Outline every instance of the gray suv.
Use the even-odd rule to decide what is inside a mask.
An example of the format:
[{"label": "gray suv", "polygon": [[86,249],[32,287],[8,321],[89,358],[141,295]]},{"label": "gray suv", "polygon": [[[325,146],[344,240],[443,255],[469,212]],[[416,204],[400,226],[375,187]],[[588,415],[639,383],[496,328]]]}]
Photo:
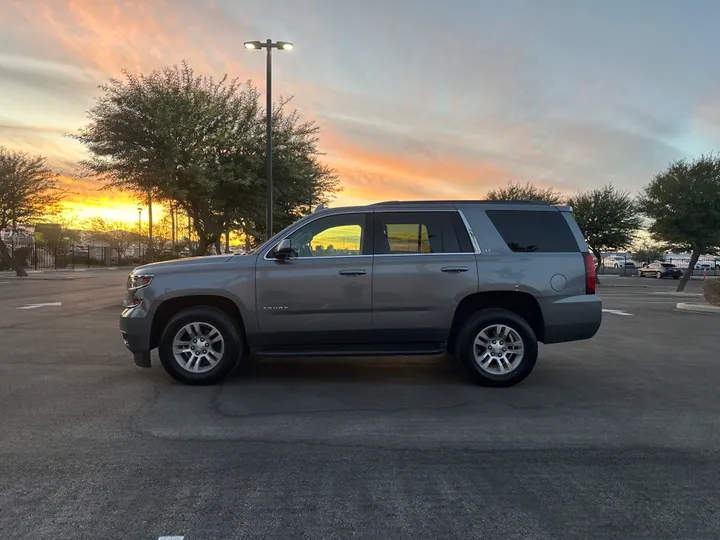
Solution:
[{"label": "gray suv", "polygon": [[157,263],[138,267],[130,274],[120,325],[122,335],[138,366],[150,367],[150,350],[157,348],[162,365],[172,377],[186,384],[209,384],[221,381],[239,364],[247,362],[248,356],[349,356],[432,355],[448,352],[460,360],[477,383],[488,386],[512,386],[527,377],[536,363],[539,341],[547,344],[593,338],[602,323],[601,301],[595,293],[595,264],[569,208],[538,203],[471,201],[385,202],[368,206],[318,210],[282,231],[249,255],[220,255]]}]

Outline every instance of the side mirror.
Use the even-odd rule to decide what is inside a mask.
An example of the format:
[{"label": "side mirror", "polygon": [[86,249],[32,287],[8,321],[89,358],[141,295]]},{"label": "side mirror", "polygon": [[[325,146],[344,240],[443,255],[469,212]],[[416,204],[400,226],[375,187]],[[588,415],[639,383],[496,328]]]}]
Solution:
[{"label": "side mirror", "polygon": [[278,245],[275,251],[275,258],[280,259],[288,259],[297,256],[297,254],[292,246],[291,240],[285,237]]}]

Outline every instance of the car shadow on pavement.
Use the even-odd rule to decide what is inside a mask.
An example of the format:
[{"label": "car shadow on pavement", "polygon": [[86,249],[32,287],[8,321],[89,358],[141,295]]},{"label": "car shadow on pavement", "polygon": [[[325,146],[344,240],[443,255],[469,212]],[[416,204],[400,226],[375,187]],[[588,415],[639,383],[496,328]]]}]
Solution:
[{"label": "car shadow on pavement", "polygon": [[375,357],[349,358],[284,358],[256,360],[252,358],[246,366],[241,366],[225,381],[225,385],[240,384],[254,381],[263,382],[305,381],[352,383],[396,384],[400,382],[406,384],[442,384],[455,383],[461,385],[470,384],[470,380],[454,359],[445,355],[429,357],[405,357],[379,358]]}]

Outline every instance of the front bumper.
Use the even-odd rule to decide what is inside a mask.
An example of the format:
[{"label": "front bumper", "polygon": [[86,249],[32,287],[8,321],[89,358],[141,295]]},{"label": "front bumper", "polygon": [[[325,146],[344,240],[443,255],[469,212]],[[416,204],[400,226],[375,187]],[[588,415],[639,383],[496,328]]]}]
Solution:
[{"label": "front bumper", "polygon": [[150,352],[150,325],[148,320],[143,313],[139,312],[140,307],[126,309],[121,313],[119,325],[123,341],[125,345],[133,355],[135,364],[141,367],[147,368],[151,367]]}]

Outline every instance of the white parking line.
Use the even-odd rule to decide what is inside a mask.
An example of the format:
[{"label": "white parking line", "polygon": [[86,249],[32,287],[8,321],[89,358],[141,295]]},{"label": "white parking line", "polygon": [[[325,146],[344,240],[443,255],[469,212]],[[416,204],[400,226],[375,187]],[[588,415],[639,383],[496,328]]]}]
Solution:
[{"label": "white parking line", "polygon": [[184,536],[161,536],[157,539],[160,540],[184,540]]},{"label": "white parking line", "polygon": [[63,302],[50,302],[46,303],[28,304],[22,307],[18,307],[15,309],[22,310],[26,310],[39,308],[46,307],[61,307]]},{"label": "white parking line", "polygon": [[606,309],[602,309],[603,312],[610,313],[623,316],[633,316],[633,314],[620,310]]}]

